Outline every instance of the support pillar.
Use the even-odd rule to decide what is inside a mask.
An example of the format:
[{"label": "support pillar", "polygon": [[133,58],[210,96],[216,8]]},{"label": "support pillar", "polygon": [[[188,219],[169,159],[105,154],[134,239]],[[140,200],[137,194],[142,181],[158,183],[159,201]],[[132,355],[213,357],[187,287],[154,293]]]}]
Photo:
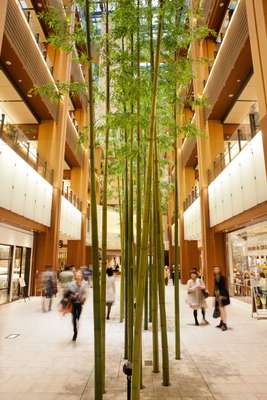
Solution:
[{"label": "support pillar", "polygon": [[246,0],[247,15],[252,56],[254,73],[256,77],[255,81],[260,113],[265,160],[266,172],[267,174],[267,4],[265,0]]},{"label": "support pillar", "polygon": [[[199,170],[199,186],[201,210],[201,252],[202,270],[204,274],[206,284],[210,292],[212,292],[214,283],[213,266],[220,266],[222,273],[226,276],[225,242],[223,233],[216,233],[214,229],[210,227],[209,216],[208,185],[208,174],[207,172],[211,162],[217,154],[223,150],[223,143],[224,141],[222,125],[216,121],[205,121],[204,109],[196,108],[196,123],[199,129],[206,133],[206,137],[202,136],[197,137],[198,164]],[[196,76],[198,77],[194,81],[194,92],[196,96],[201,96],[203,91],[203,83],[207,77],[205,68],[202,69],[197,65],[198,70]],[[193,42],[192,51],[193,59],[198,59],[198,57],[207,57],[207,48],[205,40]]]},{"label": "support pillar", "polygon": [[0,21],[0,53],[1,55],[2,44],[4,32],[6,16],[7,6],[8,0],[1,0],[1,4]]}]

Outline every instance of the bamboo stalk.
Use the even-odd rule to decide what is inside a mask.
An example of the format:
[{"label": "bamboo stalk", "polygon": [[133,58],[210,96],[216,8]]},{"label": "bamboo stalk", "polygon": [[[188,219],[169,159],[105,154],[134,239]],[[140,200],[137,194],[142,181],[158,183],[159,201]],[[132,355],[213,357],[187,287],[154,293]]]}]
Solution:
[{"label": "bamboo stalk", "polygon": [[[158,324],[158,265],[157,242],[157,235],[156,216],[156,212],[155,189],[155,185],[153,181],[153,219],[152,235],[151,237],[152,241],[152,245],[153,261],[151,273],[152,283],[151,281],[152,297],[152,336],[153,358],[152,360],[153,364],[153,373],[159,373],[159,342],[158,333],[159,329]],[[154,177],[154,166],[153,168],[153,179]]]},{"label": "bamboo stalk", "polygon": [[[108,162],[109,140],[109,128],[107,124],[105,131],[105,155],[104,166],[103,189],[103,196],[102,219],[102,254],[101,277],[101,328],[102,332],[101,341],[102,363],[102,390],[105,394],[105,379],[106,361],[105,363],[106,354],[105,350],[106,344],[106,321],[105,317],[106,305],[106,279],[107,257],[107,195],[108,173]],[[109,31],[109,20],[108,9],[109,5],[108,0],[106,0],[105,27],[106,34],[105,45],[106,69],[106,103],[105,107],[106,117],[109,115],[110,109],[110,76],[109,53],[109,41],[108,37]]]},{"label": "bamboo stalk", "polygon": [[167,322],[165,302],[165,293],[164,270],[164,249],[162,233],[162,222],[160,206],[159,180],[158,167],[158,153],[156,139],[156,132],[155,134],[154,167],[154,175],[155,197],[155,208],[156,212],[155,219],[154,223],[156,227],[156,241],[158,276],[159,302],[160,313],[161,333],[162,360],[163,386],[170,386],[169,367],[168,339],[167,334]]},{"label": "bamboo stalk", "polygon": [[125,286],[124,265],[124,228],[123,213],[121,197],[121,189],[120,178],[119,175],[117,179],[118,181],[118,197],[119,201],[120,227],[120,232],[121,252],[121,269],[120,290],[120,322],[123,322],[124,316],[124,294]]},{"label": "bamboo stalk", "polygon": [[160,8],[158,24],[157,44],[152,91],[152,102],[150,119],[149,140],[149,146],[147,167],[145,191],[144,201],[143,224],[141,243],[140,259],[138,280],[138,284],[136,300],[136,308],[134,332],[133,363],[132,392],[132,400],[139,400],[140,394],[140,374],[141,354],[142,332],[142,324],[144,299],[145,279],[147,267],[148,244],[149,224],[149,217],[151,206],[151,172],[153,164],[153,148],[154,130],[156,111],[156,105],[158,82],[159,63],[162,31],[163,25],[163,10],[164,0],[160,0]]},{"label": "bamboo stalk", "polygon": [[101,345],[101,340],[102,334],[101,329],[100,306],[99,263],[99,256],[97,214],[96,187],[95,176],[95,142],[94,119],[94,102],[93,89],[92,66],[91,43],[91,36],[90,7],[91,3],[90,0],[85,0],[86,35],[87,45],[88,73],[88,83],[89,103],[88,107],[89,119],[89,139],[90,161],[90,167],[91,189],[90,193],[91,197],[91,213],[92,245],[93,271],[93,301],[94,323],[94,357],[95,361],[94,365],[95,383],[95,400],[102,400],[102,368]]}]

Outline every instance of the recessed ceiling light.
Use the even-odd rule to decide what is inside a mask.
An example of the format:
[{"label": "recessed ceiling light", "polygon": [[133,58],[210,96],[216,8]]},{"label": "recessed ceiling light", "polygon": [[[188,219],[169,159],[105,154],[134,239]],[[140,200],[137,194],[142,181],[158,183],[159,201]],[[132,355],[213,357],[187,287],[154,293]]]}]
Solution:
[{"label": "recessed ceiling light", "polygon": [[31,94],[27,94],[27,97],[32,98],[32,95]]},{"label": "recessed ceiling light", "polygon": [[229,94],[228,97],[230,97],[230,98],[234,97],[234,94]]},{"label": "recessed ceiling light", "polygon": [[18,82],[21,83],[22,81],[23,80],[19,79]]},{"label": "recessed ceiling light", "polygon": [[239,79],[237,79],[237,82],[240,83],[242,81]]},{"label": "recessed ceiling light", "polygon": [[38,7],[42,7],[42,3],[38,2],[37,5]]},{"label": "recessed ceiling light", "polygon": [[224,5],[224,2],[222,2],[218,5],[221,7],[225,6]]},{"label": "recessed ceiling light", "polygon": [[7,60],[5,63],[8,65],[12,65],[11,61]]}]

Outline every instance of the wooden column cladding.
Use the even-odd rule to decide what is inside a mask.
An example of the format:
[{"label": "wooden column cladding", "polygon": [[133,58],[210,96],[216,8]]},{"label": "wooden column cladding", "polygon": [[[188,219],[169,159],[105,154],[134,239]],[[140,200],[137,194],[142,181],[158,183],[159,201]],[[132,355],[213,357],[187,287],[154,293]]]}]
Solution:
[{"label": "wooden column cladding", "polygon": [[7,4],[8,0],[2,0],[1,3],[0,23],[0,55],[1,53],[2,43],[4,31],[5,19],[6,18]]},{"label": "wooden column cladding", "polygon": [[264,149],[266,172],[267,174],[267,5],[266,0],[247,0],[246,4],[247,8],[247,14],[253,61],[254,72],[256,77],[256,87],[260,113],[261,121],[263,145]]}]

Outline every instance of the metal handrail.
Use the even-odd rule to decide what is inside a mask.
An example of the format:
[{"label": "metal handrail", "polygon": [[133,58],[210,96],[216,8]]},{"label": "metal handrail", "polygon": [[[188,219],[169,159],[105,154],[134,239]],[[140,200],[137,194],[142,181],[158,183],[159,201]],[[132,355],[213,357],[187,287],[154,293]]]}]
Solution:
[{"label": "metal handrail", "polygon": [[[237,141],[236,139],[232,145],[229,141],[226,150],[222,153],[217,154],[210,167],[207,172],[208,182],[210,184],[226,167],[242,150],[250,141],[261,128],[257,127],[252,130],[252,127],[250,127],[250,136],[243,136],[241,128],[236,130],[237,136]],[[234,148],[236,150],[233,152]],[[242,141],[244,142],[242,145]]]},{"label": "metal handrail", "polygon": [[32,167],[45,179],[50,183],[53,184],[54,176],[54,170],[49,168],[47,161],[42,159],[39,155],[39,153],[33,152],[31,151],[30,142],[27,137],[24,133],[17,125],[11,124],[5,124],[5,114],[2,114],[0,126],[0,139],[2,139],[21,157]]},{"label": "metal handrail", "polygon": [[65,188],[64,180],[62,183],[62,195],[73,205],[79,210],[82,211],[82,202],[76,194],[71,190],[70,190],[69,186],[65,186],[67,187]]}]

